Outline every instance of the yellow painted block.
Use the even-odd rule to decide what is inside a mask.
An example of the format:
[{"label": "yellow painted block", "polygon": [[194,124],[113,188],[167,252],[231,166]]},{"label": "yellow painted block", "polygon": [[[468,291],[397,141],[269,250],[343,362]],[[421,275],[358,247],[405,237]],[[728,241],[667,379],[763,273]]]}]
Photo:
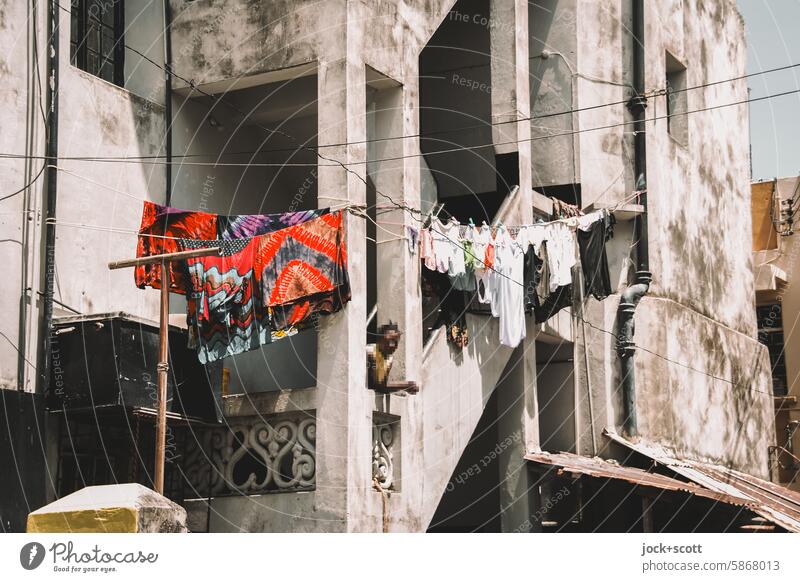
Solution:
[{"label": "yellow painted block", "polygon": [[138,533],[138,516],[137,511],[129,507],[119,507],[90,510],[69,511],[39,514],[29,514],[27,522],[27,532],[32,533]]}]

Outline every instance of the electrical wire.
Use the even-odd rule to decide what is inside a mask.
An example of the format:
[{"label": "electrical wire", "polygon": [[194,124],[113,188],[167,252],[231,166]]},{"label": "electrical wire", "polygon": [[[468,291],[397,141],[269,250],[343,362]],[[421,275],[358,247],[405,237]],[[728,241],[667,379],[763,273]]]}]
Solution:
[{"label": "electrical wire", "polygon": [[[607,107],[627,104],[629,100],[616,101],[538,115],[523,117],[511,120],[505,120],[430,132],[336,143],[319,146],[307,146],[303,149],[327,147],[344,147],[352,145],[428,136],[489,127],[566,115]],[[123,47],[133,52],[155,67],[187,84],[191,88],[199,93],[236,110],[240,114],[246,115],[246,113],[212,94],[203,91],[196,86],[193,81],[179,75],[168,65],[161,65],[137,49],[123,43]],[[674,90],[670,90],[671,95],[745,79],[760,75],[773,73],[800,67],[800,62],[737,76]],[[296,147],[270,150],[261,150],[254,152],[238,152],[224,155],[252,155],[258,153],[266,153],[292,151],[297,151]],[[659,96],[667,94],[667,89],[656,89],[644,92],[643,97]],[[283,131],[262,127],[262,129],[278,133],[290,137]],[[71,14],[71,9],[55,3],[62,10]],[[204,154],[187,154],[199,156]]]},{"label": "electrical wire", "polygon": [[0,197],[0,202],[1,202],[22,193],[33,185],[41,176],[44,172],[47,167],[47,164],[43,164],[37,174],[29,182],[19,189],[7,195]]},{"label": "electrical wire", "polygon": [[[257,162],[174,162],[149,159],[138,160],[125,158],[59,157],[58,160],[65,160],[108,163],[124,163],[216,167],[240,167],[247,168],[270,167],[341,167],[366,184],[365,180],[357,172],[350,170],[348,166],[363,166],[365,161],[343,162],[312,151],[311,146],[302,146],[302,149],[310,149],[317,157],[331,163],[327,164],[288,162],[261,163]],[[367,160],[371,163],[401,160],[470,151],[556,138],[632,125],[638,122],[631,120],[605,125],[498,143],[488,143],[470,146],[461,146],[429,152]],[[747,104],[800,93],[800,88],[773,94],[690,110],[684,112],[651,117],[645,121],[650,122]],[[45,156],[31,156],[20,154],[0,153],[0,158],[13,159],[43,159]],[[385,196],[382,192],[376,191],[377,193]],[[258,125],[268,131],[273,131]],[[282,131],[283,135],[290,136]],[[294,141],[298,139],[291,137]]]}]

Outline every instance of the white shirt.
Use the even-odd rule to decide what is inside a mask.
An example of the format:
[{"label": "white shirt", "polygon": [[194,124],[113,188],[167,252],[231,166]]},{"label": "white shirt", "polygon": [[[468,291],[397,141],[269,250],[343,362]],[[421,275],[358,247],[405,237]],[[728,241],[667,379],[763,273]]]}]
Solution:
[{"label": "white shirt", "polygon": [[461,237],[458,223],[454,222],[450,222],[446,227],[445,233],[449,240],[452,249],[449,258],[448,275],[452,277],[462,276],[466,273],[465,254]]},{"label": "white shirt", "polygon": [[435,258],[436,268],[439,272],[445,273],[449,271],[451,258],[453,251],[453,246],[448,237],[452,238],[449,233],[449,227],[445,225],[437,218],[432,221],[430,230],[433,243],[433,249]]},{"label": "white shirt", "polygon": [[524,306],[524,288],[523,284],[524,256],[525,252],[522,246],[512,241],[497,247],[495,258],[495,269],[493,285],[492,306],[493,315],[499,318],[499,338],[501,344],[513,348],[518,346],[526,334],[526,328]]},{"label": "white shirt", "polygon": [[546,225],[546,233],[548,265],[550,273],[549,289],[551,293],[556,291],[558,287],[571,284],[572,280],[571,268],[577,263],[575,248],[575,233],[566,223],[558,221]]}]

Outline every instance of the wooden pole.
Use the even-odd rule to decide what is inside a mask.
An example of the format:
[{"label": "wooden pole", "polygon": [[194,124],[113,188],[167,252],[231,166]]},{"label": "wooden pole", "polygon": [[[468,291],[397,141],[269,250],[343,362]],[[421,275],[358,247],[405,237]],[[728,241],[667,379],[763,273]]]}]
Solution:
[{"label": "wooden pole", "polygon": [[159,321],[159,360],[157,365],[158,381],[158,411],[156,425],[156,444],[155,451],[154,490],[163,496],[164,488],[165,457],[166,437],[166,414],[167,404],[169,363],[168,359],[169,351],[169,340],[168,336],[169,320],[169,293],[171,278],[169,269],[171,261],[178,261],[190,258],[215,255],[219,256],[221,249],[217,246],[211,248],[177,252],[112,262],[107,265],[112,270],[160,262],[161,266],[160,310]]},{"label": "wooden pole", "polygon": [[157,492],[163,495],[164,485],[167,393],[169,365],[168,361],[169,347],[168,328],[169,320],[169,270],[170,264],[168,260],[162,260],[161,266],[162,280],[160,298],[159,360],[157,367],[158,375],[158,414],[156,428],[156,438],[154,487]]}]

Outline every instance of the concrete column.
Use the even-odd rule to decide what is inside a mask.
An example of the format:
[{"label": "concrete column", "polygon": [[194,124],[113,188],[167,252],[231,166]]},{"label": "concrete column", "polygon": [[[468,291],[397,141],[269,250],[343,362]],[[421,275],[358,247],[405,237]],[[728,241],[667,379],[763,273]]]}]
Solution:
[{"label": "concrete column", "polygon": [[493,124],[492,133],[496,154],[508,153],[517,151],[516,143],[507,143],[516,141],[516,123],[499,123],[516,119],[517,114],[516,91],[516,63],[517,59],[515,38],[516,10],[516,0],[491,0],[490,6],[491,20],[490,38],[491,56],[491,78],[492,86],[491,97],[492,115],[491,120]]},{"label": "concrete column", "polygon": [[[322,319],[319,333],[317,373],[317,475],[316,506],[320,520],[329,520],[319,529],[337,531],[376,529],[364,522],[364,500],[370,485],[371,404],[366,386],[365,358],[366,326],[365,219],[348,214],[345,219],[349,270],[352,299],[341,312]],[[365,101],[364,64],[349,55],[342,36],[344,58],[320,62],[318,75],[319,113],[318,142],[325,157],[347,164],[348,171],[330,161],[320,160],[318,196],[320,207],[340,205],[346,202],[362,205],[365,201]],[[322,146],[346,142],[353,145],[330,147]],[[330,59],[335,59],[336,49],[332,47]]]},{"label": "concrete column", "polygon": [[[391,202],[377,193],[378,221],[386,230],[377,229],[378,323],[396,322],[403,333],[395,358],[390,379],[415,381],[421,385],[422,331],[419,254],[417,249],[409,252],[408,239],[391,240],[395,236],[407,236],[406,226],[420,227],[419,217],[399,209],[392,209]],[[376,410],[400,416],[400,456],[395,465],[399,469],[394,492],[388,499],[389,531],[423,531],[428,524],[421,522],[424,475],[421,396],[406,397],[398,396],[376,397]],[[404,160],[392,163],[382,162],[376,185],[378,190],[411,208],[420,208],[420,176],[419,139],[413,138],[376,143],[377,158],[406,156]],[[413,64],[405,74],[406,85],[379,91],[378,108],[389,108],[392,115],[380,132],[386,136],[417,135],[419,131],[418,107],[419,101],[415,55],[408,54],[405,62]]]},{"label": "concrete column", "polygon": [[[508,363],[502,379],[497,387],[497,421],[498,435],[496,451],[500,451],[498,455],[499,487],[502,532],[530,532],[533,524],[531,515],[535,508],[532,496],[536,487],[524,456],[528,451],[538,449],[538,425],[536,413],[535,366],[535,342],[532,338],[515,350]],[[530,373],[533,366],[533,379]]]}]

